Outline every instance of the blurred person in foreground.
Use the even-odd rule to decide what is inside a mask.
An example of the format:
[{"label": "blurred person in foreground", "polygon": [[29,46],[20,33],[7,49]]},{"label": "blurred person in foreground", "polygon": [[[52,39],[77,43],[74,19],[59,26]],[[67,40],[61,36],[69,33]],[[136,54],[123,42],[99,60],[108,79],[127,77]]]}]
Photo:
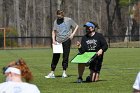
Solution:
[{"label": "blurred person in foreground", "polygon": [[135,81],[133,85],[133,93],[140,93],[140,72],[139,72],[136,77]]},{"label": "blurred person in foreground", "polygon": [[6,81],[0,84],[0,93],[40,93],[40,91],[36,85],[28,83],[33,79],[33,78],[32,74],[30,70],[23,59],[19,59],[18,61],[14,61],[9,63],[6,67],[3,68],[3,74],[5,75],[6,79]]},{"label": "blurred person in foreground", "polygon": [[[73,38],[78,28],[78,26],[74,20],[68,17],[64,17],[64,12],[61,10],[57,10],[57,18],[54,22],[54,24],[52,34],[52,41],[53,41],[52,43],[54,44],[61,43],[63,48],[63,55],[62,66],[63,68],[62,77],[65,78],[67,77],[66,71],[68,67],[69,55],[70,51],[71,41]],[[60,53],[53,53],[53,56],[51,66],[51,72],[46,76],[44,77],[47,78],[55,78],[55,76],[54,72],[58,63],[60,57]]]},{"label": "blurred person in foreground", "polygon": [[[78,51],[79,49],[80,54],[84,53],[85,52],[96,52],[96,56],[97,56],[93,61],[92,59],[89,65],[90,72],[90,76],[87,77],[86,81],[90,82],[94,82],[99,80],[99,76],[102,65],[104,52],[108,49],[108,47],[107,43],[105,39],[101,33],[96,32],[96,28],[97,29],[99,28],[97,23],[95,23],[90,21],[88,22],[84,25],[86,33],[87,34],[83,36],[81,42],[77,41]],[[80,63],[78,65],[78,78],[77,83],[81,83],[83,82],[83,78],[82,78],[85,68],[85,66],[88,64]]]}]

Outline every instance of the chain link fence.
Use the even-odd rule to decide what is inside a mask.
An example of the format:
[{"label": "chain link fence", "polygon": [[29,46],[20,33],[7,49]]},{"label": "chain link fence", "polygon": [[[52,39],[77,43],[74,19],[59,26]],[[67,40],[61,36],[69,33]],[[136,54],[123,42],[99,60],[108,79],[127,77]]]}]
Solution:
[{"label": "chain link fence", "polygon": [[[50,37],[6,37],[5,40],[6,41],[5,44],[6,44],[4,48],[4,41],[3,39],[5,38],[1,37],[0,38],[0,49],[10,49],[25,48],[51,48],[52,46],[52,38]],[[127,35],[125,36],[104,36],[110,48],[140,48],[140,39],[139,41],[140,36],[139,35],[131,36]],[[77,48],[76,43],[78,42],[76,41],[81,41],[82,36],[75,36],[72,41],[71,48]]]}]

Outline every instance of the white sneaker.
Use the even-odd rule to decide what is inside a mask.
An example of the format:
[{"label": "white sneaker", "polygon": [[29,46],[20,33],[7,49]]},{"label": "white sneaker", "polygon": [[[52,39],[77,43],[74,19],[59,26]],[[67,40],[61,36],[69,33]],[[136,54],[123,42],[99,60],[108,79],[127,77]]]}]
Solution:
[{"label": "white sneaker", "polygon": [[65,72],[64,74],[63,72],[62,77],[63,78],[64,78],[68,77]]},{"label": "white sneaker", "polygon": [[55,78],[55,75],[51,73],[50,73],[46,76],[44,77],[46,78]]}]

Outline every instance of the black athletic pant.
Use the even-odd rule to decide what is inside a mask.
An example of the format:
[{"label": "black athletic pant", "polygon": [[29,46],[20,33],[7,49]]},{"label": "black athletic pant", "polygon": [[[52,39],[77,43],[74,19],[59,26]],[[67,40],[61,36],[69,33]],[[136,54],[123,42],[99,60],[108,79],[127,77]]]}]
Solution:
[{"label": "black athletic pant", "polygon": [[[68,40],[62,43],[63,49],[63,61],[62,62],[63,70],[66,70],[68,66],[69,56],[70,51],[71,41],[69,38]],[[54,53],[53,56],[51,66],[51,70],[54,71],[56,67],[60,57],[60,53]]]},{"label": "black athletic pant", "polygon": [[97,73],[101,73],[100,72],[102,65],[103,59],[103,55],[102,56],[98,56],[98,57],[94,59],[96,60],[92,60],[94,61],[90,63],[89,69],[90,69]]}]

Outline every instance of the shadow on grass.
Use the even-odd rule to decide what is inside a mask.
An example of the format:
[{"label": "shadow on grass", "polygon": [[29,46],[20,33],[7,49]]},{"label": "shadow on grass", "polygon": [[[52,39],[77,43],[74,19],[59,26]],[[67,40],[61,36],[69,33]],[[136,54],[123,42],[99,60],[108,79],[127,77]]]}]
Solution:
[{"label": "shadow on grass", "polygon": [[[103,82],[108,81],[106,80],[99,80],[95,82],[90,82],[84,81],[81,83],[92,83]],[[70,83],[77,83],[77,81],[73,82]],[[79,84],[80,84],[80,83],[79,82]]]},{"label": "shadow on grass", "polygon": [[[57,75],[54,77],[61,78],[62,78],[62,75]],[[75,76],[78,76],[76,75],[68,75],[68,77],[67,78]]]}]

